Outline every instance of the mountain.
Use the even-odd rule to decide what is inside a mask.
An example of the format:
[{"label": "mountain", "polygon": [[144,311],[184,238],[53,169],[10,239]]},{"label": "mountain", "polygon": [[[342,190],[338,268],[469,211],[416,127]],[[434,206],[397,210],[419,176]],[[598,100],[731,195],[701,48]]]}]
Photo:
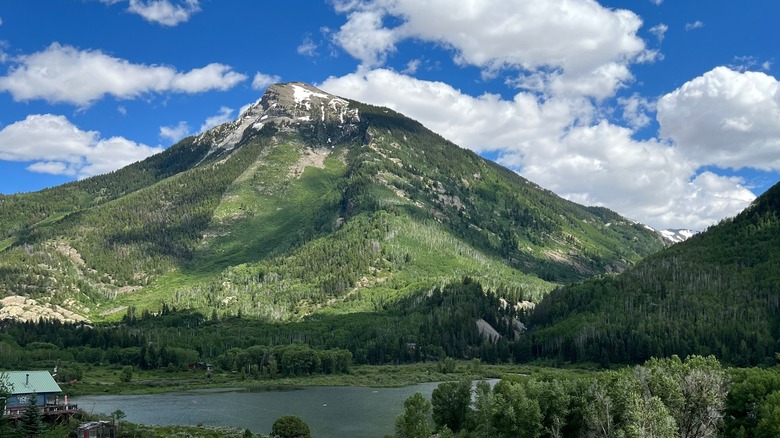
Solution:
[{"label": "mountain", "polygon": [[299,82],[271,86],[260,100],[249,106],[236,120],[182,141],[159,154],[111,173],[33,193],[0,196],[0,297],[22,295],[26,304],[55,310],[62,308],[93,320],[115,319],[129,311],[158,311],[162,308],[192,309],[211,315],[250,315],[266,320],[295,320],[313,313],[345,313],[375,310],[468,276],[510,301],[537,301],[555,286],[601,274],[619,272],[665,245],[655,233],[604,208],[582,206],[563,199],[508,170],[455,145],[395,111],[340,98]]},{"label": "mountain", "polygon": [[678,243],[686,240],[696,234],[696,232],[688,229],[667,229],[659,231],[659,232],[666,240],[672,243]]},{"label": "mountain", "polygon": [[525,348],[536,352],[539,356],[556,357],[569,361],[640,362],[652,356],[665,357],[672,355],[715,354],[722,360],[741,366],[775,363],[775,354],[780,349],[780,183],[766,192],[742,213],[647,258],[617,276],[606,276],[558,289],[547,296],[537,305],[530,321],[531,331]]}]

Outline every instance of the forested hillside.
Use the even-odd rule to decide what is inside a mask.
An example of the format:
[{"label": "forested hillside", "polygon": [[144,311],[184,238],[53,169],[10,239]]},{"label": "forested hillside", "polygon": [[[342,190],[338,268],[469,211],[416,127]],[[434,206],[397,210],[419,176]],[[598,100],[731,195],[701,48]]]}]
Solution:
[{"label": "forested hillside", "polygon": [[78,211],[107,202],[153,184],[161,180],[188,169],[204,158],[208,148],[203,145],[194,145],[191,138],[182,141],[161,153],[111,173],[31,193],[8,195],[0,195],[0,220],[3,242],[0,249],[4,249],[13,243],[15,235],[43,222],[54,223],[66,214]]},{"label": "forested hillside", "polygon": [[[511,358],[510,345],[516,337],[517,326],[515,309],[502,305],[496,296],[486,294],[482,287],[469,278],[456,283],[435,289],[425,296],[407,297],[381,311],[340,315],[314,315],[301,322],[285,323],[266,323],[255,318],[233,317],[223,319],[190,311],[180,311],[165,306],[157,316],[131,307],[124,313],[120,326],[95,327],[54,322],[30,323],[6,323],[0,330],[0,368],[46,367],[48,363],[130,365],[144,369],[166,368],[181,369],[200,360],[209,360],[225,371],[256,368],[263,373],[288,375],[284,368],[268,369],[269,355],[275,355],[280,365],[284,351],[290,348],[314,354],[324,351],[348,352],[348,363],[367,364],[400,363],[441,360],[445,358],[480,358],[488,363],[507,362]],[[476,320],[482,320],[496,329],[498,339],[484,336],[477,325]],[[323,371],[320,363],[313,362],[309,368],[291,374],[309,374]]]},{"label": "forested hillside", "polygon": [[471,275],[491,291],[503,290],[510,301],[537,300],[555,286],[609,272],[618,272],[664,246],[657,234],[606,209],[584,207],[562,199],[507,170],[453,144],[396,112],[331,96],[307,85],[294,83],[271,86],[264,97],[235,120],[183,141],[158,155],[115,172],[39,192],[0,197],[0,296],[21,295],[45,305],[59,305],[93,320],[118,319],[128,307],[159,313],[163,305],[225,316],[256,316],[268,321],[295,320],[316,312],[339,314],[380,310],[399,300]]},{"label": "forested hillside", "polygon": [[636,363],[654,356],[713,354],[730,363],[741,366],[774,363],[775,354],[780,349],[780,185],[775,185],[738,216],[725,221],[690,239],[649,257],[619,276],[608,276],[555,290],[538,305],[531,319],[533,333],[529,340],[536,356],[559,357],[569,361],[588,361]]}]

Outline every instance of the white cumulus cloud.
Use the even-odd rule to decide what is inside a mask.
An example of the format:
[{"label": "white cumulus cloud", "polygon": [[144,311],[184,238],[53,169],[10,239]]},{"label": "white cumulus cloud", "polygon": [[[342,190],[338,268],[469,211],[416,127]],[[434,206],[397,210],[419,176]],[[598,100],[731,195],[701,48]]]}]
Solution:
[{"label": "white cumulus cloud", "polygon": [[570,126],[575,119],[590,119],[593,108],[583,99],[552,99],[542,102],[532,93],[520,93],[511,101],[503,100],[498,95],[486,94],[476,97],[464,94],[445,83],[420,80],[385,69],[376,69],[371,71],[330,78],[320,85],[323,90],[360,101],[389,107],[419,121],[429,128],[462,146],[481,152],[499,150],[519,138],[528,139],[555,135]]},{"label": "white cumulus cloud", "polygon": [[162,151],[160,147],[152,147],[134,142],[121,137],[102,138],[98,131],[84,131],[75,126],[65,116],[48,114],[28,115],[25,120],[13,123],[0,130],[0,160],[23,162],[34,162],[28,167],[29,171],[64,175],[83,178],[112,171]]},{"label": "white cumulus cloud", "polygon": [[134,64],[129,61],[110,56],[98,50],[80,50],[75,47],[53,43],[46,50],[17,58],[6,76],[0,77],[0,90],[10,92],[16,101],[43,99],[53,103],[62,102],[85,106],[109,94],[121,99],[130,99],[146,93],[178,92],[185,93],[197,93],[214,90],[227,90],[246,79],[245,75],[233,71],[231,67],[215,63],[185,72],[180,72],[169,66]]},{"label": "white cumulus cloud", "polygon": [[724,168],[752,168],[764,170],[780,170],[780,81],[762,72],[738,72],[725,67],[718,67],[684,84],[679,88],[661,98],[657,105],[657,116],[662,136],[672,140],[684,155],[701,166],[712,165]]},{"label": "white cumulus cloud", "polygon": [[665,37],[665,35],[668,30],[668,25],[662,23],[657,25],[650,28],[649,31],[651,34],[655,35],[659,42],[663,41]]},{"label": "white cumulus cloud", "polygon": [[629,97],[622,97],[617,100],[618,105],[622,107],[622,117],[632,128],[637,129],[642,128],[650,124],[652,120],[649,113],[655,110],[655,103],[648,100],[648,99],[642,97],[637,93],[635,93]]},{"label": "white cumulus cloud", "polygon": [[254,77],[252,84],[252,88],[256,90],[262,90],[273,84],[277,83],[281,81],[281,77],[277,75],[270,75],[257,72]]},{"label": "white cumulus cloud", "polygon": [[190,131],[188,124],[184,121],[180,121],[178,124],[170,126],[161,126],[159,136],[169,140],[173,143],[177,142],[188,135]]},{"label": "white cumulus cloud", "polygon": [[0,40],[0,64],[6,63],[8,61],[9,57],[8,53],[5,51],[11,46],[8,42],[4,40]]},{"label": "white cumulus cloud", "polygon": [[382,22],[386,11],[378,10],[361,10],[350,13],[347,21],[334,36],[334,41],[352,56],[362,61],[365,66],[373,66],[381,64],[385,61],[387,55],[395,50],[395,44],[399,36],[392,30],[385,28]]},{"label": "white cumulus cloud", "polygon": [[234,110],[231,108],[223,106],[224,107],[220,107],[219,112],[215,115],[207,118],[201,126],[199,132],[204,132],[214,127],[233,120],[233,114]]},{"label": "white cumulus cloud", "polygon": [[685,31],[689,31],[697,29],[704,27],[704,23],[702,21],[698,20],[697,21],[690,23],[686,23],[685,26]]},{"label": "white cumulus cloud", "polygon": [[423,62],[419,59],[414,59],[409,61],[406,65],[406,66],[402,71],[402,73],[407,74],[412,74],[416,73],[422,63]]},{"label": "white cumulus cloud", "polygon": [[311,35],[305,35],[303,40],[301,44],[296,49],[297,53],[304,56],[313,57],[317,55],[318,44],[312,39]]},{"label": "white cumulus cloud", "polygon": [[198,0],[185,0],[175,5],[168,0],[151,0],[147,1],[139,0],[130,0],[128,10],[130,12],[139,15],[148,21],[166,26],[175,26],[190,19],[190,17],[201,10]]},{"label": "white cumulus cloud", "polygon": [[[521,77],[516,83],[525,86],[536,84],[536,88],[549,89],[554,92],[575,93],[600,98],[612,95],[616,89],[633,78],[627,68],[628,63],[652,60],[656,55],[646,49],[643,40],[636,35],[643,22],[636,14],[627,10],[605,8],[591,0],[499,0],[491,2],[454,2],[446,0],[419,1],[413,0],[375,0],[371,1],[336,2],[336,10],[347,14],[347,21],[334,35],[334,41],[348,53],[362,62],[364,68],[380,66],[396,48],[396,44],[407,39],[432,43],[451,50],[456,63],[480,67],[488,77],[498,71],[512,70]],[[391,29],[384,24],[390,17],[401,23]]]}]

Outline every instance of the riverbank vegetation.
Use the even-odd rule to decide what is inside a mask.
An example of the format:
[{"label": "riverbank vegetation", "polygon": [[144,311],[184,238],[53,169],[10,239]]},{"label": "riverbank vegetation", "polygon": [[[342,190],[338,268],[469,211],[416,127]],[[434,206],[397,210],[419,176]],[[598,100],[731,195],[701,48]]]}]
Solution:
[{"label": "riverbank vegetation", "polygon": [[780,366],[769,369],[724,369],[715,357],[691,356],[684,360],[674,356],[667,359],[652,359],[639,366],[595,373],[585,376],[568,376],[542,373],[528,377],[507,378],[492,386],[482,380],[473,391],[470,380],[442,383],[434,391],[429,402],[419,392],[405,400],[403,413],[396,419],[396,436],[400,438],[421,438],[433,436],[490,437],[654,437],[658,438],[691,437],[780,437]]},{"label": "riverbank vegetation", "polygon": [[[279,389],[282,385],[349,384],[393,374],[397,382],[413,383],[417,378],[441,381],[429,400],[419,394],[409,399],[396,424],[396,437],[458,436],[463,437],[560,437],[592,436],[659,437],[702,437],[709,436],[765,438],[780,436],[780,366],[765,368],[726,368],[714,357],[691,356],[683,360],[674,356],[666,359],[651,359],[642,365],[609,370],[565,369],[511,365],[487,365],[472,361],[391,366],[358,366],[351,369],[350,374],[277,380],[278,386],[264,389]],[[81,422],[98,419],[119,421],[120,425],[119,437],[161,437],[178,436],[201,437],[261,437],[270,431],[249,431],[228,427],[180,426],[150,426],[123,422],[120,415],[112,419],[84,415],[71,422],[50,428],[38,436],[64,438]],[[103,387],[113,394],[132,388],[120,384],[121,373],[100,368],[85,371],[85,382],[104,378]],[[219,375],[215,372],[213,385],[259,389],[261,383],[242,380],[234,373]],[[140,371],[132,377],[140,390],[157,371]],[[501,379],[491,387],[485,377]],[[2,436],[15,436],[7,426]],[[169,386],[168,390],[183,390]]]},{"label": "riverbank vegetation", "polygon": [[[268,435],[255,434],[248,430],[230,427],[207,426],[203,425],[192,426],[172,425],[161,426],[157,425],[146,425],[126,422],[122,422],[121,429],[117,431],[116,438],[134,438],[138,437],[149,438],[167,438],[176,437],[199,438],[262,438]],[[33,437],[39,438],[68,438],[75,437],[78,429],[78,421],[73,421],[65,424],[43,426],[42,430]],[[3,438],[27,438],[30,437],[6,424],[5,429],[0,429]]]},{"label": "riverbank vegetation", "polygon": [[[421,383],[465,379],[499,379],[553,372],[565,378],[592,373],[594,369],[582,368],[553,369],[543,366],[503,364],[499,365],[483,364],[477,360],[467,361],[446,360],[439,362],[391,365],[361,365],[351,367],[349,372],[340,374],[319,374],[270,378],[220,370],[207,371],[199,369],[174,371],[134,369],[129,380],[124,379],[125,368],[112,365],[86,365],[78,371],[79,380],[60,381],[59,385],[65,393],[72,396],[105,394],[120,395],[163,393],[201,389],[232,388],[254,391],[267,391],[314,386],[356,386],[382,388],[410,386]],[[58,372],[64,371],[68,375],[74,371],[60,365]]]}]

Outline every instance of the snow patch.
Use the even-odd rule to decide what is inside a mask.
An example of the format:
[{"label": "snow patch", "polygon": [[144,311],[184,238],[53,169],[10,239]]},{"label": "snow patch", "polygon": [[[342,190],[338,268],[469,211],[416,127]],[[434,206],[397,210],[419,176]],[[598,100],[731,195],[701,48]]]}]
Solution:
[{"label": "snow patch", "polygon": [[674,243],[678,243],[684,241],[698,233],[692,230],[686,229],[668,229],[659,231],[660,234],[668,241]]},{"label": "snow patch", "polygon": [[317,97],[324,98],[328,98],[329,95],[322,93],[318,93],[307,89],[298,85],[292,84],[293,92],[293,96],[296,103],[300,104],[304,104],[310,100],[312,96]]}]

